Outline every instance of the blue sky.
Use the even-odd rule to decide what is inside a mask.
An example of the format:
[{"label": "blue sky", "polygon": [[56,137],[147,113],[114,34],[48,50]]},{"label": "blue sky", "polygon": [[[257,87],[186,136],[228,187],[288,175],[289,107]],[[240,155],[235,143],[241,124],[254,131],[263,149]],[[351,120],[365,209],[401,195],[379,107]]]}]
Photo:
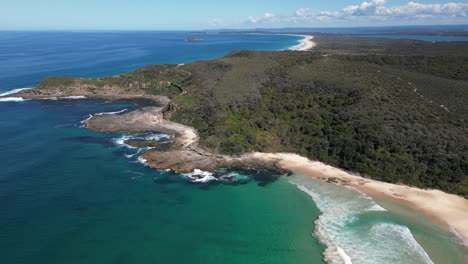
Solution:
[{"label": "blue sky", "polygon": [[176,0],[79,0],[0,0],[0,29],[40,29],[44,30],[55,29],[90,30],[106,29],[111,30],[140,29],[144,30],[155,29],[199,29],[222,28],[301,27],[366,26],[442,24],[468,24],[468,0],[449,1],[439,0],[415,0],[411,1],[393,0],[330,0],[326,1],[308,0],[238,0],[234,1],[206,0]]}]

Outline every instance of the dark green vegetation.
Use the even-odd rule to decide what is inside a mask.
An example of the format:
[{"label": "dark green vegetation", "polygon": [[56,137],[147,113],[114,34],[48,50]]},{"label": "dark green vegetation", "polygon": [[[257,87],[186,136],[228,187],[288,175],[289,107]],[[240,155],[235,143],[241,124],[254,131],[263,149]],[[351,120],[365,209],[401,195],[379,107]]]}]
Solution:
[{"label": "dark green vegetation", "polygon": [[130,146],[138,148],[145,148],[149,147],[154,148],[159,151],[166,151],[170,149],[171,149],[172,143],[171,141],[164,141],[162,142],[153,140],[137,139],[128,139],[124,141],[124,143]]},{"label": "dark green vegetation", "polygon": [[[164,114],[172,120],[195,127],[200,133],[202,145],[213,152],[235,154],[251,151],[281,151],[294,152],[352,171],[390,182],[401,182],[421,187],[430,187],[468,196],[468,43],[432,43],[416,41],[367,39],[323,35],[315,38],[319,45],[313,52],[260,52],[240,51],[216,60],[197,62],[183,66],[150,66],[122,76],[95,80],[78,80],[78,82],[96,82],[98,86],[115,85],[127,91],[167,95],[174,99]],[[40,89],[48,89],[57,85],[46,79],[41,85]]]}]

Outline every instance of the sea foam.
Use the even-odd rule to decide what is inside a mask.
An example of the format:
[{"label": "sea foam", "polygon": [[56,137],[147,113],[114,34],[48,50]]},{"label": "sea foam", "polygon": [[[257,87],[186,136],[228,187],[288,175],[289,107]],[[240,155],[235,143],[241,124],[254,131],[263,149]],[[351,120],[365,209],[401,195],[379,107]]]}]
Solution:
[{"label": "sea foam", "polygon": [[197,169],[196,169],[192,172],[194,173],[190,173],[182,174],[182,175],[192,182],[195,183],[207,183],[213,181],[217,181],[217,179],[218,178],[214,177],[214,174],[210,172],[204,171]]},{"label": "sea foam", "polygon": [[127,111],[129,109],[123,109],[123,110],[112,112],[106,112],[96,113],[95,115],[99,116],[104,115],[110,115],[123,113]]},{"label": "sea foam", "polygon": [[311,197],[322,213],[315,223],[315,236],[327,247],[324,253],[324,260],[329,263],[432,263],[431,259],[420,245],[416,241],[407,227],[390,221],[389,212],[378,205],[369,197],[351,188],[321,182],[302,175],[293,175],[291,180],[299,189]]},{"label": "sea foam", "polygon": [[18,89],[14,89],[3,93],[0,93],[0,97],[6,96],[8,95],[15,94],[24,90],[29,90],[33,88],[16,88]]},{"label": "sea foam", "polygon": [[86,99],[86,97],[84,96],[68,96],[64,97],[59,98],[61,99],[75,100],[80,99]]},{"label": "sea foam", "polygon": [[29,100],[30,99],[25,99],[21,97],[2,97],[4,98],[0,98],[0,102],[21,102]]}]

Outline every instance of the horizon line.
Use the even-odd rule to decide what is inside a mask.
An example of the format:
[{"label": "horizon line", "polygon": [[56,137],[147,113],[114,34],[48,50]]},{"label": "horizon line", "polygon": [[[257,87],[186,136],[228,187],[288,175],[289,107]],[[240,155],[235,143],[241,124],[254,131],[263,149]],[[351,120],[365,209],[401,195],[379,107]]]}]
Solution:
[{"label": "horizon line", "polygon": [[[65,31],[69,32],[74,31],[191,31],[195,32],[208,31],[250,31],[269,30],[308,29],[341,29],[364,28],[394,28],[417,27],[452,27],[456,26],[459,27],[466,26],[468,27],[468,23],[466,24],[443,24],[421,25],[398,25],[396,26],[392,25],[376,26],[340,26],[308,27],[273,27],[251,28],[231,28],[191,29],[57,29],[0,29],[0,31]],[[468,32],[468,28],[464,30]]]}]

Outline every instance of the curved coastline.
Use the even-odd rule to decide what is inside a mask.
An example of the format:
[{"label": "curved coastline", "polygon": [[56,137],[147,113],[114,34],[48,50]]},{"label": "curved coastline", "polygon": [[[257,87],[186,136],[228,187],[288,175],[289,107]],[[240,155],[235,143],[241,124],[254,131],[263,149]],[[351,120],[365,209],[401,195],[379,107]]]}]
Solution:
[{"label": "curved coastline", "polygon": [[262,33],[249,33],[247,34],[260,35],[279,35],[288,36],[301,37],[304,39],[299,40],[299,44],[289,47],[289,50],[300,51],[308,51],[317,46],[317,43],[313,41],[314,37],[313,35],[299,34],[282,34],[280,33],[276,34],[270,33],[272,34]]},{"label": "curved coastline", "polygon": [[273,171],[279,174],[285,174],[289,172],[301,173],[318,180],[345,186],[349,186],[374,198],[380,198],[393,201],[420,213],[430,218],[435,222],[458,237],[463,245],[468,248],[468,227],[465,222],[468,217],[468,200],[462,197],[437,190],[429,190],[383,182],[359,176],[317,161],[313,161],[293,153],[262,153],[258,152],[248,153],[238,156],[218,155],[210,153],[198,145],[199,138],[196,129],[164,119],[163,112],[164,107],[147,107],[121,115],[106,115],[94,116],[84,122],[86,127],[95,131],[116,133],[156,132],[174,135],[175,147],[168,151],[147,150],[140,156],[150,167],[160,170],[170,169],[178,173],[190,173],[197,169],[205,171],[211,171],[221,168],[250,168]]},{"label": "curved coastline", "polygon": [[[171,169],[179,173],[190,172],[196,169],[211,170],[222,167],[241,168],[248,167],[260,169],[273,170],[281,174],[291,171],[305,174],[312,178],[335,184],[349,186],[375,198],[382,198],[402,205],[429,217],[441,226],[455,234],[468,249],[468,226],[464,225],[468,216],[468,201],[461,197],[436,190],[425,190],[402,185],[392,184],[378,181],[359,176],[317,161],[313,161],[293,153],[249,153],[239,156],[215,155],[198,146],[198,134],[194,128],[172,122],[164,118],[163,113],[164,107],[171,101],[166,97],[156,97],[150,99],[162,105],[162,107],[143,108],[120,115],[114,113],[96,114],[83,122],[87,128],[101,132],[138,133],[143,131],[152,132],[161,132],[175,135],[176,148],[165,152],[151,150],[145,151],[140,158],[148,165],[158,170]],[[76,97],[99,98],[113,100],[135,99],[144,98],[139,95],[127,96],[80,94],[74,94],[67,97]],[[303,51],[313,48],[316,44],[312,41],[313,36],[300,35],[303,39],[298,50]],[[9,93],[15,95],[24,96],[20,99],[48,99],[40,96],[32,96],[26,92],[19,91],[19,93]],[[57,99],[66,99],[66,94],[61,94]]]},{"label": "curved coastline", "polygon": [[311,35],[295,35],[287,34],[285,35],[292,36],[296,36],[303,37],[303,39],[299,41],[301,43],[297,45],[290,48],[291,50],[302,51],[308,51],[315,47],[318,44],[312,40],[315,38]]}]

